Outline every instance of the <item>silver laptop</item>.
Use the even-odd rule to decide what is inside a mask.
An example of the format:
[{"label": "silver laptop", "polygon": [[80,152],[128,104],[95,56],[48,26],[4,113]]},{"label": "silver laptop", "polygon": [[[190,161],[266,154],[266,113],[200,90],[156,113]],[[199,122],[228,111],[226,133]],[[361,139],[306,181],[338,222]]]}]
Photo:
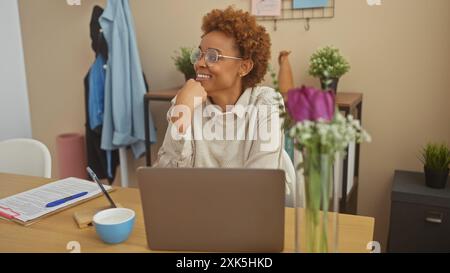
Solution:
[{"label": "silver laptop", "polygon": [[151,250],[184,251],[217,252],[281,252],[284,246],[285,175],[283,170],[229,169],[177,168],[151,168],[146,167],[138,169],[138,179],[141,195],[148,244]]}]

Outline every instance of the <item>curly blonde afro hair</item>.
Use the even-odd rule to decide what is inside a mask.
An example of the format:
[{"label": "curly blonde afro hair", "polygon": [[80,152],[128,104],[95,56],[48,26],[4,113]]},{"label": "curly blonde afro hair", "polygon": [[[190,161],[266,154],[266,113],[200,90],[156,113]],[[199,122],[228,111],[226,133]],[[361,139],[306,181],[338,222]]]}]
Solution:
[{"label": "curly blonde afro hair", "polygon": [[215,9],[205,15],[203,19],[202,30],[205,35],[213,31],[219,31],[224,33],[228,36],[234,38],[241,55],[245,59],[251,59],[254,64],[253,68],[250,73],[243,78],[243,86],[244,90],[249,87],[254,87],[263,80],[268,68],[268,63],[271,55],[270,51],[271,45],[270,37],[265,28],[257,24],[255,17],[241,10],[236,10],[231,6],[223,10]]}]

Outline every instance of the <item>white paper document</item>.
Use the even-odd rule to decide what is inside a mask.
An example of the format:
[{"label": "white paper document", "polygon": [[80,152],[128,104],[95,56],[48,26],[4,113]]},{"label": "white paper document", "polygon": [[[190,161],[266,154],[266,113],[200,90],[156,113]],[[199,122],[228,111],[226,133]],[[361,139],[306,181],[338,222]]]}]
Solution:
[{"label": "white paper document", "polygon": [[252,0],[252,14],[256,16],[280,16],[281,14],[281,0]]},{"label": "white paper document", "polygon": [[[25,222],[30,221],[57,210],[63,207],[69,206],[74,203],[77,203],[83,200],[91,198],[101,193],[101,189],[96,183],[76,178],[67,178],[65,179],[50,183],[40,187],[11,196],[0,200],[0,214],[3,218],[16,219]],[[87,194],[63,203],[54,207],[46,208],[47,204],[65,198],[84,192],[87,192]],[[111,189],[111,187],[106,185],[104,187],[107,191]]]}]

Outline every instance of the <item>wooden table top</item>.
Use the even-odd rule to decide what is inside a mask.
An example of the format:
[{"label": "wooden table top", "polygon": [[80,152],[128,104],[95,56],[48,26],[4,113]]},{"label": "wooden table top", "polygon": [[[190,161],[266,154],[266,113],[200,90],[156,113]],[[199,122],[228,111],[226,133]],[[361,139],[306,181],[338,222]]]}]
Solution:
[{"label": "wooden table top", "polygon": [[[336,104],[340,107],[345,107],[352,108],[356,107],[356,105],[362,101],[363,96],[361,93],[345,92],[337,92],[336,99]],[[145,95],[145,98],[149,100],[168,101],[172,100],[176,95],[178,91],[181,87],[176,87],[160,90],[151,91]]]},{"label": "wooden table top", "polygon": [[341,92],[337,92],[336,99],[336,104],[340,107],[347,107],[351,109],[353,108],[362,101],[363,95],[360,93]]},{"label": "wooden table top", "polygon": [[[70,252],[67,248],[68,243],[73,241],[80,242],[81,252],[151,252],[147,245],[140,195],[139,190],[131,188],[117,188],[110,196],[123,206],[132,209],[136,212],[136,221],[134,229],[129,239],[122,244],[110,245],[103,243],[96,234],[93,226],[80,230],[73,219],[74,212],[86,209],[103,207],[108,205],[106,198],[97,198],[47,217],[32,225],[27,227],[0,218],[0,252]],[[339,214],[339,252],[368,252],[366,245],[373,240],[374,218],[368,217]],[[52,182],[56,179],[49,179],[0,173],[0,199]],[[295,219],[294,214],[295,210],[291,208],[286,208],[285,221],[285,252],[294,252],[294,225]]]},{"label": "wooden table top", "polygon": [[181,87],[175,87],[166,89],[151,91],[151,90],[147,93],[145,94],[145,98],[149,100],[158,100],[169,101],[173,99],[176,95],[178,91]]}]

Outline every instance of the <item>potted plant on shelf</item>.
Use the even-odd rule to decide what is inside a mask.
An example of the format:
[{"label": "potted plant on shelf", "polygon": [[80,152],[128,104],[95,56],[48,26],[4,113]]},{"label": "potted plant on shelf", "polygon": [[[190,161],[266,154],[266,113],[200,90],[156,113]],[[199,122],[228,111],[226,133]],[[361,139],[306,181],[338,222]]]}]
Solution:
[{"label": "potted plant on shelf", "polygon": [[448,146],[444,144],[439,144],[429,143],[422,151],[420,160],[424,164],[425,180],[427,186],[432,188],[441,189],[445,188],[448,179],[449,173],[450,155],[450,151]]},{"label": "potted plant on shelf", "polygon": [[340,78],[346,73],[350,70],[350,65],[346,60],[340,53],[338,49],[332,46],[328,46],[319,49],[310,57],[309,73],[311,76],[319,78],[321,83],[321,88],[324,90],[332,90],[335,94],[337,91],[337,86]]},{"label": "potted plant on shelf", "polygon": [[196,75],[193,64],[192,64],[190,59],[191,53],[193,49],[191,48],[185,47],[181,47],[179,51],[180,52],[176,52],[176,55],[172,57],[176,66],[177,70],[183,73],[186,81],[190,79],[195,79]]}]

